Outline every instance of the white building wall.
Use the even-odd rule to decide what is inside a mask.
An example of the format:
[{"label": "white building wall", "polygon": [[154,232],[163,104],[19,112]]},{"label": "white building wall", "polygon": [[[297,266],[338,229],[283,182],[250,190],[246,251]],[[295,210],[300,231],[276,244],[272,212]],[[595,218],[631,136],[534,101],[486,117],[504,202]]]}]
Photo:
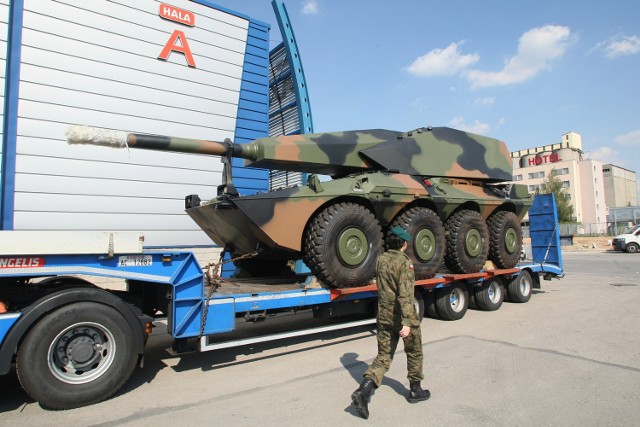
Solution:
[{"label": "white building wall", "polygon": [[604,193],[604,180],[602,174],[602,163],[594,160],[586,160],[578,163],[579,182],[580,186],[582,218],[578,220],[584,224],[598,224],[598,229],[588,231],[602,233],[606,231],[606,205]]},{"label": "white building wall", "polygon": [[[215,140],[233,139],[249,22],[245,19],[186,0],[174,0],[171,5],[194,12],[197,25],[190,27],[160,18],[158,11],[160,1],[94,0],[71,0],[47,1],[25,0],[20,74],[14,224],[15,230],[92,230],[99,229],[144,231],[147,246],[166,246],[212,244],[184,212],[183,196],[197,193],[204,199],[213,197],[221,180],[222,165],[218,157],[134,150],[118,150],[87,146],[68,146],[65,140],[65,132],[72,123],[130,131]],[[196,63],[196,68],[188,67],[184,55],[172,51],[167,61],[156,59],[175,29],[184,32]]]}]

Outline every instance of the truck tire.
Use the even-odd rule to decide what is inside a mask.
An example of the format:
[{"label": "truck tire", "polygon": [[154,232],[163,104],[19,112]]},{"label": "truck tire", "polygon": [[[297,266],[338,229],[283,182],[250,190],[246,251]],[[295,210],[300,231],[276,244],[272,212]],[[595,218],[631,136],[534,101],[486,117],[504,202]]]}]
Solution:
[{"label": "truck tire", "polygon": [[111,396],[128,380],[135,368],[138,356],[133,350],[135,346],[134,334],[125,318],[115,309],[103,304],[91,302],[78,302],[60,308],[46,315],[33,327],[19,347],[16,362],[16,368],[22,387],[29,395],[43,406],[54,409],[70,409],[99,402]]},{"label": "truck tire", "polygon": [[488,234],[489,234],[487,223],[478,212],[471,210],[462,210],[455,213],[448,218],[445,223],[445,228],[447,235],[446,240],[447,244],[445,258],[445,263],[448,268],[455,273],[474,273],[479,271],[483,268],[488,256],[489,246]]},{"label": "truck tire", "polygon": [[522,270],[519,274],[510,280],[507,285],[508,298],[510,302],[519,303],[527,303],[531,297],[533,284],[530,272],[526,270]]},{"label": "truck tire", "polygon": [[348,288],[368,283],[374,278],[377,257],[383,252],[383,242],[380,224],[371,211],[360,205],[347,202],[330,205],[314,217],[306,230],[303,244],[304,252],[304,261],[314,275],[325,284],[334,288]]},{"label": "truck tire", "polygon": [[489,259],[499,268],[512,268],[518,263],[521,255],[522,245],[522,231],[520,223],[514,212],[502,211],[494,214],[487,220],[490,238],[489,253]]},{"label": "truck tire", "polygon": [[415,207],[408,210],[394,220],[390,227],[400,226],[406,229],[413,239],[409,244],[405,252],[413,262],[415,277],[418,280],[432,278],[441,264],[445,253],[445,233],[443,225],[440,219],[436,213],[430,209],[419,207]]},{"label": "truck tire", "polygon": [[430,318],[439,319],[440,317],[437,311],[436,300],[436,291],[434,290],[432,291],[427,291],[423,294],[425,309],[425,315]]},{"label": "truck tire", "polygon": [[631,253],[638,253],[640,249],[640,246],[636,243],[632,242],[626,245],[626,252]]},{"label": "truck tire", "polygon": [[425,302],[423,297],[423,293],[421,290],[415,289],[414,294],[414,308],[416,312],[417,316],[420,321],[421,322],[425,315]]},{"label": "truck tire", "polygon": [[436,293],[436,304],[439,317],[445,320],[458,320],[465,316],[467,310],[469,301],[467,287],[464,285],[457,282],[446,287],[438,289]]},{"label": "truck tire", "polygon": [[488,311],[494,311],[500,308],[504,300],[505,293],[503,285],[499,278],[492,278],[484,281],[474,289],[475,304],[478,309]]}]

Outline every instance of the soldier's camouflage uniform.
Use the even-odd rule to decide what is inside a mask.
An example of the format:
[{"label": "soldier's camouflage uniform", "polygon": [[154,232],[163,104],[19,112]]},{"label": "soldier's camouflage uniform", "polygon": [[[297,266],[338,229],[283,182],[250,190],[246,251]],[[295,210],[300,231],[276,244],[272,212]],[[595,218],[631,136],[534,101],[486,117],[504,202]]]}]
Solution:
[{"label": "soldier's camouflage uniform", "polygon": [[420,381],[424,378],[423,373],[423,357],[421,337],[420,321],[413,305],[415,277],[412,264],[408,256],[400,250],[390,250],[379,256],[377,261],[376,276],[378,291],[378,305],[377,328],[378,353],[375,359],[364,374],[364,378],[371,378],[379,388],[383,377],[390,367],[399,339],[399,333],[403,326],[408,326],[412,329],[410,335],[403,339],[407,362],[408,377],[409,381]]}]

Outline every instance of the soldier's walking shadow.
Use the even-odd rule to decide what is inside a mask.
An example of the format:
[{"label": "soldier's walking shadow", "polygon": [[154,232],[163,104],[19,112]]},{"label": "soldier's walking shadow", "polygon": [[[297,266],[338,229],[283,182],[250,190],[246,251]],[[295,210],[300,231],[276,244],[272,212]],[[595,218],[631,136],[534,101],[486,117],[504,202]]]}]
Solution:
[{"label": "soldier's walking shadow", "polygon": [[[349,352],[340,357],[340,361],[346,370],[347,370],[354,380],[354,388],[347,393],[347,398],[349,397],[351,392],[357,388],[363,379],[362,376],[368,367],[366,362],[358,360],[359,354]],[[404,384],[386,376],[382,379],[381,387],[386,386],[394,390],[395,392],[404,397],[408,392],[408,391]],[[350,403],[348,407],[345,408],[345,411],[357,417],[360,417],[354,406]]]}]

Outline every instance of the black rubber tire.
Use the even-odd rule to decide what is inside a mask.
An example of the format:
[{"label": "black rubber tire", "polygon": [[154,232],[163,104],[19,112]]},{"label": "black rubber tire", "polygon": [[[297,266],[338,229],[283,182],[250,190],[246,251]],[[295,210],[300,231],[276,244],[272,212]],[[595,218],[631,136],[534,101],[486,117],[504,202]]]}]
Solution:
[{"label": "black rubber tire", "polygon": [[436,302],[436,290],[430,291],[425,291],[423,295],[424,302],[425,308],[425,315],[430,318],[439,319],[440,317],[437,311]]},{"label": "black rubber tire", "polygon": [[287,266],[288,260],[270,260],[255,258],[250,258],[237,261],[234,261],[234,265],[247,273],[253,277],[269,277],[283,273],[286,266]]},{"label": "black rubber tire", "polygon": [[637,253],[640,251],[640,247],[637,243],[633,243],[633,242],[626,245],[626,252],[631,253]]},{"label": "black rubber tire", "polygon": [[436,304],[438,313],[441,319],[446,320],[458,320],[465,316],[468,307],[469,299],[466,285],[459,283],[454,283],[443,288],[439,288],[436,293]]},{"label": "black rubber tire", "polygon": [[408,210],[395,219],[392,223],[390,227],[399,226],[405,228],[412,237],[405,252],[413,262],[415,278],[418,280],[431,278],[436,274],[445,254],[445,232],[444,227],[440,219],[436,213],[428,208],[419,207],[415,207]]},{"label": "black rubber tire", "polygon": [[474,288],[475,305],[478,309],[486,311],[494,311],[500,308],[504,300],[505,294],[505,290],[502,281],[497,277],[485,280],[478,286]]},{"label": "black rubber tire", "polygon": [[484,266],[487,259],[489,248],[488,227],[486,222],[478,212],[470,210],[461,210],[450,216],[445,222],[446,238],[447,245],[446,246],[445,263],[448,269],[455,273],[472,273],[480,271]]},{"label": "black rubber tire", "polygon": [[425,315],[425,302],[423,297],[423,293],[421,289],[416,288],[414,291],[414,307],[419,320],[420,320],[421,322]]},{"label": "black rubber tire", "polygon": [[328,286],[335,288],[347,288],[369,283],[374,277],[377,257],[383,252],[383,239],[380,224],[371,211],[360,205],[346,202],[329,206],[314,217],[306,229],[303,243],[304,253],[304,261],[316,278]]},{"label": "black rubber tire", "polygon": [[502,211],[491,215],[487,221],[489,229],[490,240],[489,251],[489,259],[499,268],[513,268],[520,260],[523,241],[521,224],[514,212]]},{"label": "black rubber tire", "polygon": [[[118,311],[106,305],[92,302],[78,302],[60,308],[46,315],[33,327],[19,347],[16,363],[16,369],[23,388],[29,395],[43,406],[54,409],[70,409],[99,402],[111,396],[128,380],[135,368],[139,356],[132,351],[135,346],[134,334],[128,323]],[[75,361],[74,370],[70,370],[70,361],[66,362],[61,358],[69,356]]]},{"label": "black rubber tire", "polygon": [[533,281],[530,272],[526,270],[522,270],[518,275],[514,277],[508,282],[507,287],[508,298],[510,302],[519,303],[525,303],[529,301],[532,295]]}]

